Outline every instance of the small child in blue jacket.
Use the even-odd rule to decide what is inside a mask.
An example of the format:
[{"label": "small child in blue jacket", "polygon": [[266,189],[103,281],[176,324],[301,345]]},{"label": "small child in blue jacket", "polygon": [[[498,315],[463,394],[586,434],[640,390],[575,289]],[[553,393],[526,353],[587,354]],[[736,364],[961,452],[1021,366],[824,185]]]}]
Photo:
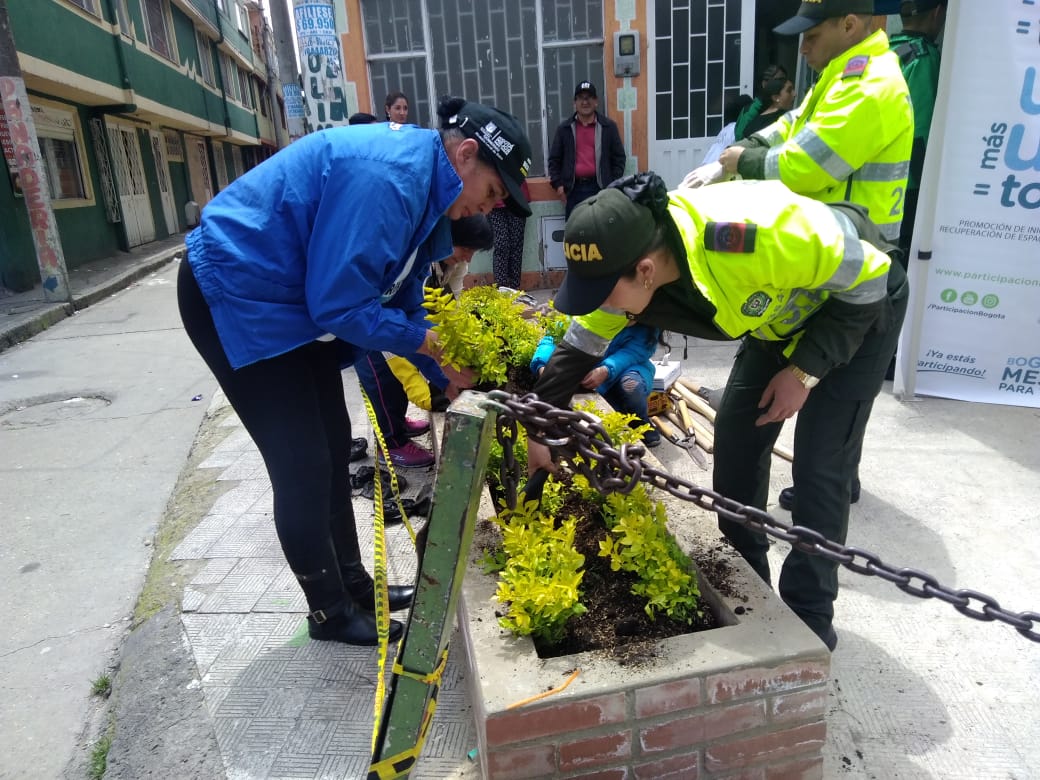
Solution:
[{"label": "small child in blue jacket", "polygon": [[[581,384],[587,390],[595,390],[618,412],[635,415],[638,419],[638,424],[650,425],[647,403],[648,395],[652,392],[655,371],[651,361],[659,341],[661,330],[633,322],[625,328],[611,341],[601,362],[584,377]],[[556,346],[553,337],[546,335],[540,342],[530,364],[533,373],[538,376],[550,358]],[[660,442],[660,433],[652,427],[643,436],[643,443],[648,447],[656,447]]]}]

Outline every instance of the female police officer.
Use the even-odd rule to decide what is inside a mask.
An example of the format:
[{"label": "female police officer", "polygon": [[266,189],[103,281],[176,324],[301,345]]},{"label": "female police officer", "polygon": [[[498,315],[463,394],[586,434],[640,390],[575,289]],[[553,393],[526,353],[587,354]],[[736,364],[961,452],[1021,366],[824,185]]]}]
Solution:
[{"label": "female police officer", "polygon": [[[438,110],[443,129],[439,132],[391,123],[331,129],[305,136],[233,182],[205,207],[200,226],[187,237],[188,255],[179,272],[178,297],[184,326],[261,452],[273,486],[275,523],[282,549],[307,598],[310,637],[361,645],[376,643],[373,583],[361,561],[348,482],[350,426],[339,369],[362,350],[380,350],[440,363],[440,349],[420,307],[430,263],[452,254],[449,220],[486,212],[506,197],[520,211],[530,213],[520,188],[530,164],[530,145],[514,116],[457,98],[444,100]],[[471,373],[441,365],[455,391],[471,382]],[[391,609],[408,607],[413,588],[390,588]],[[391,639],[401,636],[402,625],[391,623]]]},{"label": "female police officer", "polygon": [[[784,421],[799,412],[795,436],[794,480],[797,490],[816,499],[796,507],[793,520],[843,544],[847,530],[850,480],[869,414],[897,340],[908,295],[903,270],[883,251],[890,248],[859,206],[843,203],[826,205],[792,193],[778,182],[743,181],[669,192],[654,174],[640,174],[618,182],[577,207],[565,226],[568,273],[554,303],[559,310],[577,316],[535,388],[541,398],[558,406],[566,404],[578,383],[628,317],[656,327],[709,339],[743,339],[717,415],[714,460],[714,490],[728,497],[763,509],[766,505],[771,450]],[[779,582],[780,596],[832,650],[838,641],[832,623],[838,566],[827,560],[792,549],[785,560]],[[720,518],[720,529],[765,581],[770,580],[766,536]],[[528,457],[532,468],[552,466],[548,449],[534,443]]]}]

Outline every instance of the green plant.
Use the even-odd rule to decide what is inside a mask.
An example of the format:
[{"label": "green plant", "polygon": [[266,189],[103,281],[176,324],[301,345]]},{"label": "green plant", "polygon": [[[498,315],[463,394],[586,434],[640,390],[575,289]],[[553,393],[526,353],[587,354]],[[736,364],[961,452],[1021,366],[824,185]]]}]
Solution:
[{"label": "green plant", "polygon": [[91,691],[92,695],[99,696],[107,698],[111,692],[111,679],[109,675],[103,673],[96,678],[91,684]]},{"label": "green plant", "polygon": [[496,599],[507,607],[507,612],[499,621],[501,626],[517,635],[531,635],[550,643],[558,642],[562,638],[567,620],[586,611],[580,600],[580,586],[583,575],[584,556],[574,550],[574,538],[577,519],[572,517],[557,526],[553,518],[540,512],[536,501],[530,501],[514,510],[503,510],[494,521],[503,534],[502,548],[506,563],[500,571]]},{"label": "green plant", "polygon": [[538,343],[547,330],[558,334],[566,318],[555,312],[531,312],[516,300],[519,293],[505,294],[490,286],[480,286],[464,291],[457,300],[449,294],[427,288],[424,306],[428,311],[427,317],[433,324],[445,359],[454,366],[468,366],[476,372],[477,383],[505,384],[509,367],[528,367]]},{"label": "green plant", "polygon": [[[546,481],[540,507],[534,500],[512,511],[503,508],[493,521],[503,532],[502,548],[485,553],[480,562],[486,572],[500,575],[496,597],[509,610],[499,623],[517,636],[531,634],[552,644],[562,639],[567,619],[586,611],[579,599],[584,557],[573,549],[577,519],[572,516],[562,523],[554,519],[570,495],[575,495],[593,512],[601,511],[609,536],[600,543],[600,555],[610,559],[612,570],[632,572],[638,579],[631,592],[647,600],[644,609],[651,618],[662,613],[676,620],[688,622],[700,615],[698,586],[690,561],[667,531],[665,504],[653,501],[644,484],[636,485],[630,493],[604,495],[579,473],[572,476],[566,485],[552,476]],[[579,403],[578,410],[594,415],[615,447],[639,443],[648,426],[636,425],[637,417],[613,411],[604,414],[594,402]],[[493,444],[488,477],[497,483],[503,456],[502,445],[496,440]],[[526,464],[527,436],[520,427],[513,450],[518,461]]]},{"label": "green plant", "polygon": [[91,751],[89,770],[89,776],[90,780],[102,780],[107,767],[107,756],[111,747],[112,739],[111,734],[106,734],[100,738]]},{"label": "green plant", "polygon": [[679,548],[666,529],[667,516],[664,503],[652,501],[643,484],[639,484],[628,494],[615,493],[606,497],[604,516],[610,534],[600,545],[600,556],[610,557],[612,570],[622,570],[634,573],[639,579],[631,591],[647,600],[645,609],[650,618],[660,611],[674,619],[688,621],[699,614],[699,589],[688,558]]}]

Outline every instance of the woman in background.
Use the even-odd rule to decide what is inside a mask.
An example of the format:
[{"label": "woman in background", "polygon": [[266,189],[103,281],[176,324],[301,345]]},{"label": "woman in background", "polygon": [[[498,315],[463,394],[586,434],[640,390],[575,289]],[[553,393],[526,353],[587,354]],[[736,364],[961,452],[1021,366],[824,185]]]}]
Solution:
[{"label": "woman in background", "polygon": [[400,91],[393,91],[388,94],[384,102],[384,109],[386,121],[404,124],[408,122],[409,106],[408,99],[404,93]]},{"label": "woman in background", "polygon": [[749,137],[756,132],[765,128],[779,119],[794,106],[795,94],[793,82],[785,77],[778,77],[765,82],[759,100],[763,106],[758,115],[747,121],[743,128],[743,135],[738,136],[738,140]]}]

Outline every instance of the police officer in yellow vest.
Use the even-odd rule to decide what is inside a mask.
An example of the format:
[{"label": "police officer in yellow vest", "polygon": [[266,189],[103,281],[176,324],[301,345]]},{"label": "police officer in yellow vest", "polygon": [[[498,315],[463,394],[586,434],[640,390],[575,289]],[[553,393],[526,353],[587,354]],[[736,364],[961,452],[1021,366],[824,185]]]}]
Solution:
[{"label": "police officer in yellow vest", "polygon": [[[892,249],[859,206],[849,203],[824,204],[795,194],[778,182],[742,181],[667,192],[663,180],[651,173],[625,178],[576,207],[564,230],[568,272],[554,303],[560,311],[577,316],[533,390],[556,407],[566,405],[578,384],[628,318],[663,329],[715,340],[744,339],[717,414],[713,488],[732,499],[761,508],[766,507],[771,449],[785,420],[798,413],[793,471],[797,491],[807,490],[818,499],[795,508],[793,520],[843,544],[849,515],[849,486],[871,407],[896,344],[909,293],[903,269],[885,253]],[[838,640],[831,624],[837,588],[837,565],[824,559],[792,549],[778,579],[781,597],[832,650]],[[770,581],[766,536],[721,519],[719,527],[766,582]],[[549,449],[530,443],[529,466],[551,468]]]},{"label": "police officer in yellow vest", "polygon": [[864,206],[886,240],[897,242],[902,219],[914,130],[913,111],[898,57],[891,50],[884,30],[871,31],[873,0],[810,0],[802,2],[797,15],[774,29],[781,35],[803,34],[801,51],[810,67],[819,72],[818,81],[800,105],[764,129],[726,149],[719,159],[725,172],[749,179],[779,179],[795,192],[825,202],[850,201]]}]

